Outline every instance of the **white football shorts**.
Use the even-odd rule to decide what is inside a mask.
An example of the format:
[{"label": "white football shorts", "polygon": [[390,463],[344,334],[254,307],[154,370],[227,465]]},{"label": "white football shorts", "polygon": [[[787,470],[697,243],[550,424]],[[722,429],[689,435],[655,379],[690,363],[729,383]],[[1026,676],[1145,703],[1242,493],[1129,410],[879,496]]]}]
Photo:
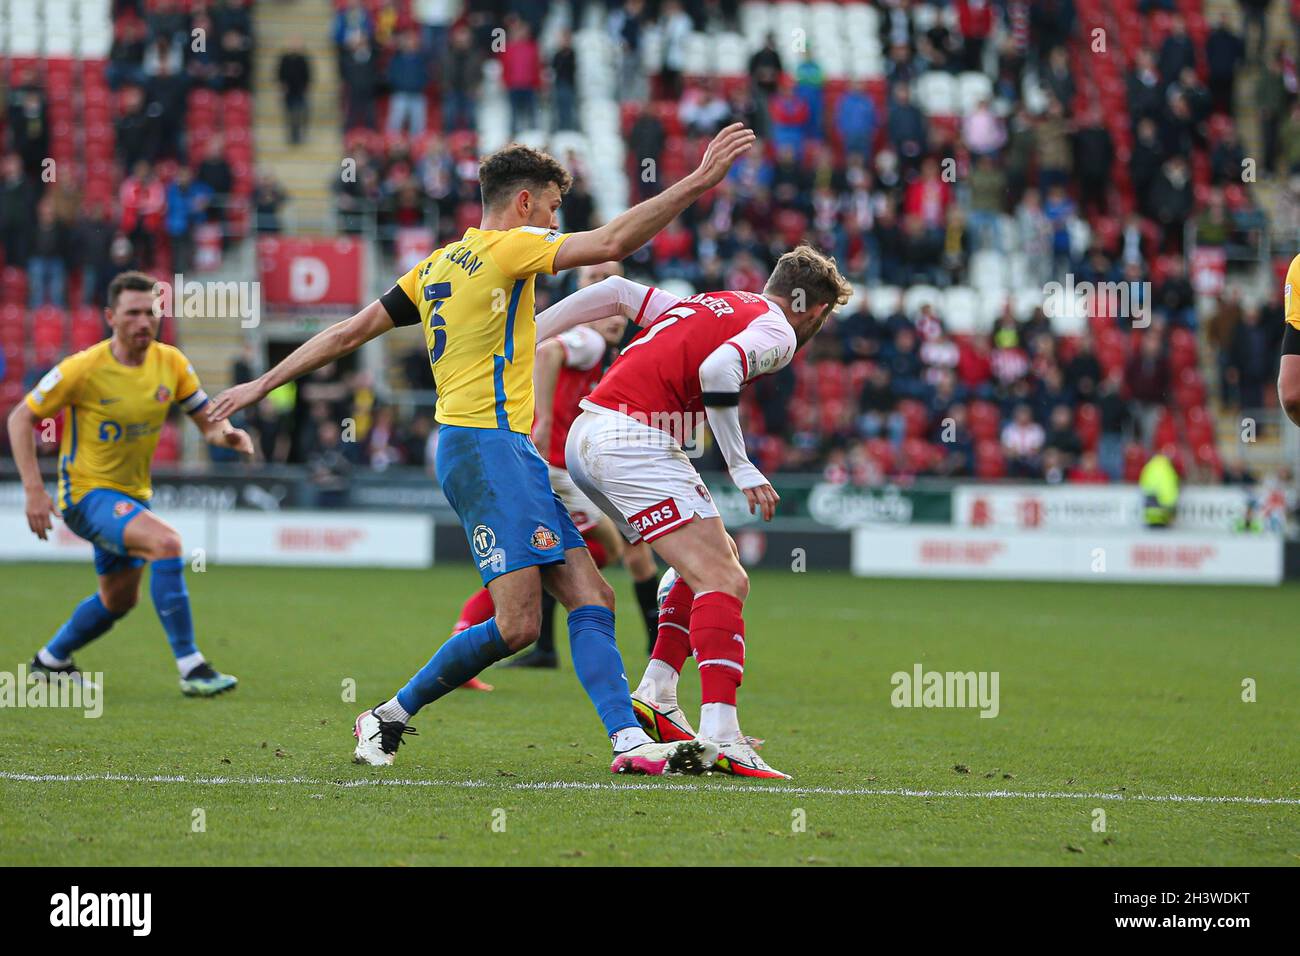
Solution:
[{"label": "white football shorts", "polygon": [[569,513],[579,532],[584,534],[596,526],[602,512],[577,486],[567,470],[548,463],[548,469],[551,487]]},{"label": "white football shorts", "polygon": [[611,519],[629,542],[651,541],[697,518],[717,517],[719,513],[701,476],[679,444],[668,434],[618,412],[584,410],[570,429],[566,446],[566,463],[575,485]]}]

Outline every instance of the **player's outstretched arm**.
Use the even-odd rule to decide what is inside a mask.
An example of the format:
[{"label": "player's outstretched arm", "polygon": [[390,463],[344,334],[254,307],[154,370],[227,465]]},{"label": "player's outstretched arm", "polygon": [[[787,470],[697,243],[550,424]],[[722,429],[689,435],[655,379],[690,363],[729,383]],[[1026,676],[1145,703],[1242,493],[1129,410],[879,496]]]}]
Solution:
[{"label": "player's outstretched arm", "polygon": [[557,271],[614,260],[622,260],[645,244],[686,208],[725,177],[732,165],[756,140],[755,134],[739,122],[722,129],[708,146],[699,167],[663,192],[631,208],[597,229],[568,236],[555,254],[553,269]]},{"label": "player's outstretched arm", "polygon": [[232,449],[240,454],[252,457],[255,451],[251,437],[245,430],[234,427],[227,421],[211,421],[204,413],[205,409],[199,409],[189,416],[199,429],[206,443],[214,446]]},{"label": "player's outstretched arm", "polygon": [[372,339],[394,328],[392,320],[382,303],[376,300],[356,314],[321,331],[304,343],[281,362],[254,381],[236,385],[224,391],[205,409],[208,421],[220,422],[237,412],[258,402],[273,390],[350,353]]},{"label": "player's outstretched arm", "polygon": [[654,318],[680,301],[679,297],[660,289],[645,286],[620,276],[612,276],[572,294],[542,312],[536,319],[538,345],[570,328],[620,313],[637,325]]},{"label": "player's outstretched arm", "polygon": [[565,352],[563,344],[558,340],[552,339],[538,346],[534,367],[535,418],[532,433],[533,444],[545,455],[550,443],[553,421],[552,406],[560,371],[565,364]]},{"label": "player's outstretched arm", "polygon": [[45,541],[52,527],[52,516],[55,510],[54,504],[44,485],[37,459],[34,429],[37,419],[24,400],[20,401],[13,409],[7,419],[8,435],[14,458],[24,488],[26,500],[26,513],[31,531]]}]

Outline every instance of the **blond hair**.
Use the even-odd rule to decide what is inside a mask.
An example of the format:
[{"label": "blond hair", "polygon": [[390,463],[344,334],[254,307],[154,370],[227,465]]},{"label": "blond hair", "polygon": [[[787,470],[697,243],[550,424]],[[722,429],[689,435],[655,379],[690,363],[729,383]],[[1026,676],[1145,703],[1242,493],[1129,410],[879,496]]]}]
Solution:
[{"label": "blond hair", "polygon": [[771,274],[764,289],[765,293],[795,300],[802,291],[805,305],[797,311],[809,310],[829,303],[833,311],[848,302],[852,292],[852,285],[840,274],[835,258],[825,255],[808,245],[801,245],[781,256]]}]

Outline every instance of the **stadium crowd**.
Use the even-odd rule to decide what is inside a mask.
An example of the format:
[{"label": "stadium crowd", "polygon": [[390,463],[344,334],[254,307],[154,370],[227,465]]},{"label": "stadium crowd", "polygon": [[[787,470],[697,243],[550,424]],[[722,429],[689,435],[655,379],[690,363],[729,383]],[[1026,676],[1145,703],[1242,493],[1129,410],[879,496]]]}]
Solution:
[{"label": "stadium crowd", "polygon": [[[216,224],[219,236],[239,236],[247,224],[234,213],[241,197],[253,194],[249,127],[252,18],[244,0],[181,3],[176,0],[114,0],[114,38],[106,61],[6,62],[0,76],[7,107],[0,136],[0,245],[3,249],[6,302],[24,301],[29,310],[103,305],[105,291],[114,274],[142,267],[163,274],[191,267],[200,226]],[[78,97],[70,84],[83,85]]]},{"label": "stadium crowd", "polygon": [[[910,313],[865,294],[834,320],[795,366],[757,385],[746,405],[756,460],[767,470],[822,470],[857,482],[926,474],[1091,481],[1129,479],[1151,451],[1166,450],[1188,476],[1211,481],[1223,475],[1199,367],[1201,338],[1212,348],[1218,398],[1226,408],[1264,406],[1281,323],[1225,293],[1203,330],[1185,257],[1189,220],[1199,246],[1238,250],[1267,222],[1240,176],[1245,153],[1233,107],[1242,72],[1251,69],[1264,150],[1259,177],[1300,174],[1300,109],[1296,61],[1285,42],[1270,48],[1249,3],[1240,33],[1224,18],[1207,25],[1195,3],[1123,2],[1140,27],[1116,57],[1123,74],[1119,91],[1100,89],[1088,72],[1085,4],[1067,0],[955,0],[950,4],[877,3],[885,75],[863,82],[828,78],[813,47],[794,53],[773,34],[750,54],[747,75],[704,79],[686,74],[677,42],[693,30],[736,29],[738,2],[572,2],[574,23],[595,5],[621,54],[619,89],[633,200],[650,194],[689,170],[716,128],[738,118],[760,130],[761,144],[720,188],[627,261],[632,278],[758,291],[777,254],[805,239],[834,254],[858,288],[970,285],[981,253],[1020,256],[1034,286],[1071,274],[1079,281],[1129,283],[1152,322],[1147,329],[1119,316],[1094,317],[1084,335],[1061,336],[1040,308],[1026,317],[1008,307],[990,333],[951,335],[939,308]],[[187,262],[198,227],[215,221],[231,227],[231,195],[252,196],[257,227],[274,231],[283,195],[274,182],[253,180],[246,136],[195,135],[195,104],[246,102],[252,26],[243,0],[119,2],[106,76],[118,109],[111,136],[122,180],[114,201],[81,203],[72,186],[40,184],[47,90],[33,74],[9,87],[0,195],[0,240],[28,306],[98,303],[111,276],[126,268]],[[389,252],[396,226],[426,226],[443,242],[478,222],[476,110],[487,63],[498,59],[514,132],[577,126],[576,56],[570,33],[542,45],[545,3],[339,0],[331,29],[344,96],[345,149],[357,172],[335,183],[340,229],[360,233],[374,214]],[[342,456],[355,465],[420,464],[430,422],[383,412],[354,419],[386,423]],[[989,94],[965,115],[934,115],[918,92],[930,76],[984,74]],[[330,442],[311,414],[286,426],[283,412],[267,407],[261,425],[282,458],[306,460]],[[565,230],[587,229],[598,217],[585,156],[566,155],[576,180],[561,212]],[[295,138],[301,136],[310,74],[288,49],[277,74]],[[203,23],[219,41],[199,56],[177,38]],[[356,405],[374,392],[345,376],[334,404]],[[430,389],[426,365],[405,363],[399,383]],[[643,47],[652,30],[660,36],[661,61],[648,64]],[[539,306],[570,288],[571,279],[539,290]],[[920,14],[951,5],[952,20]]]},{"label": "stadium crowd", "polygon": [[[757,387],[748,414],[756,455],[768,469],[844,469],[850,480],[929,474],[1090,481],[1130,479],[1151,451],[1166,450],[1189,477],[1212,481],[1224,476],[1199,371],[1198,338],[1204,333],[1218,364],[1216,390],[1224,407],[1262,408],[1276,359],[1280,324],[1226,296],[1203,331],[1185,257],[1188,220],[1195,223],[1196,245],[1236,252],[1267,222],[1242,183],[1243,146],[1232,106],[1242,70],[1254,66],[1262,128],[1270,142],[1259,176],[1289,175],[1300,128],[1295,61],[1284,43],[1269,51],[1258,29],[1251,44],[1223,17],[1209,25],[1185,3],[1142,3],[1140,40],[1122,51],[1124,130],[1081,70],[1085,39],[1075,2],[954,1],[955,30],[901,2],[878,3],[886,70],[880,80],[828,80],[812,48],[792,54],[772,34],[750,57],[747,77],[698,78],[683,74],[678,41],[692,30],[736,29],[737,4],[606,3],[607,26],[623,55],[619,86],[633,199],[644,198],[687,171],[717,127],[740,118],[763,133],[762,145],[718,190],[627,261],[633,278],[758,291],[776,255],[804,238],[834,254],[860,288],[969,285],[978,252],[1019,253],[1035,286],[1072,274],[1077,281],[1129,284],[1152,320],[1148,330],[1121,316],[1094,318],[1084,336],[1060,336],[1040,310],[1018,319],[1009,306],[990,334],[950,335],[938,310],[876,312],[871,296],[857,298],[794,367]],[[425,225],[446,241],[478,221],[473,105],[496,24],[508,25],[500,63],[514,130],[565,130],[574,124],[573,47],[567,32],[542,49],[540,13],[529,4],[478,4],[458,18],[443,4],[381,5],[377,16],[358,0],[338,10],[334,34],[348,97],[348,145],[360,175],[338,187],[342,219],[359,230],[361,208],[378,209],[380,226]],[[928,74],[985,73],[991,93],[965,116],[929,116],[916,92]],[[586,229],[597,216],[585,176],[590,157],[569,156],[576,183],[562,211],[564,229]],[[658,31],[663,62],[647,67],[641,46],[648,31]],[[363,81],[353,82],[359,50],[367,50]],[[1024,96],[1026,75],[1036,77],[1039,99]],[[429,385],[412,363],[409,386]],[[648,159],[659,175],[638,175]]]}]

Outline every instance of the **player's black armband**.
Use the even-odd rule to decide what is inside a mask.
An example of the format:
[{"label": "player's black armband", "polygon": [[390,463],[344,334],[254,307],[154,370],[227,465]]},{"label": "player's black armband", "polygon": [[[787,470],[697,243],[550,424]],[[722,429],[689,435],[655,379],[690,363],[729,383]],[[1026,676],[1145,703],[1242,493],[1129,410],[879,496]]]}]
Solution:
[{"label": "player's black armband", "polygon": [[1282,342],[1281,354],[1286,355],[1300,355],[1300,331],[1288,323],[1285,330]]},{"label": "player's black armband", "polygon": [[702,393],[702,402],[707,407],[723,407],[738,406],[739,402],[739,392],[713,392],[707,391]]},{"label": "player's black armband", "polygon": [[381,296],[380,300],[394,325],[398,327],[421,324],[421,319],[419,309],[398,285],[394,285]]}]

